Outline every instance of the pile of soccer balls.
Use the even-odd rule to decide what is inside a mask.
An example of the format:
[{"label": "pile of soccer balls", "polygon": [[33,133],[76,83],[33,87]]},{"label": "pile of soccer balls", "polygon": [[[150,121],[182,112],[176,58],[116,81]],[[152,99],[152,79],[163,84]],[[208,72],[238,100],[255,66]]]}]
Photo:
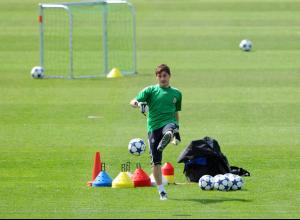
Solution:
[{"label": "pile of soccer balls", "polygon": [[228,174],[220,175],[220,174],[213,177],[209,175],[205,175],[200,178],[199,183],[199,187],[203,190],[213,190],[213,189],[221,191],[227,191],[234,190],[234,191],[242,189],[244,182],[243,178],[237,175],[232,174],[230,173],[226,173]]}]

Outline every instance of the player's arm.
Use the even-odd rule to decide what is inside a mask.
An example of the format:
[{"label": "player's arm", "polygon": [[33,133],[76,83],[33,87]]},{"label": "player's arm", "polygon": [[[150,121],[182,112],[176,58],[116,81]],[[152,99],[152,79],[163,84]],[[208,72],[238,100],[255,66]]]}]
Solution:
[{"label": "player's arm", "polygon": [[138,94],[135,98],[130,101],[130,105],[135,108],[141,107],[139,108],[141,108],[141,112],[144,114],[145,113],[148,99],[151,93],[151,87],[147,87],[145,88],[141,91]]},{"label": "player's arm", "polygon": [[175,106],[176,108],[175,117],[177,121],[178,125],[179,123],[179,111],[181,111],[182,98],[182,94],[180,92],[179,95],[178,102],[176,102]]},{"label": "player's arm", "polygon": [[179,122],[179,113],[178,110],[175,114],[175,117],[177,121],[178,124]]}]

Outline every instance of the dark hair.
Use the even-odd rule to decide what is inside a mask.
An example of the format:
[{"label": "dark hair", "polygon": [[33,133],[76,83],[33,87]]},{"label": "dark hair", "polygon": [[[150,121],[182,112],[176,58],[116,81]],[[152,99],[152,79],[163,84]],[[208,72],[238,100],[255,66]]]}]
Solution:
[{"label": "dark hair", "polygon": [[160,64],[156,69],[156,73],[155,71],[156,75],[157,75],[163,72],[165,72],[169,74],[170,75],[171,75],[170,68],[165,64]]}]

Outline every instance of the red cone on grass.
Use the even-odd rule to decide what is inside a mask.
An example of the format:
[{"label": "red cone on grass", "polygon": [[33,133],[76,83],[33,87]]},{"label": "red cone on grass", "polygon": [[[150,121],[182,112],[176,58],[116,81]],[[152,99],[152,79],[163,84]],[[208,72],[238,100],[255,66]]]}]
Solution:
[{"label": "red cone on grass", "polygon": [[100,152],[96,152],[94,161],[94,165],[92,173],[92,180],[88,182],[87,183],[88,186],[92,186],[93,183],[101,171],[102,170],[101,161]]},{"label": "red cone on grass", "polygon": [[174,168],[171,163],[167,162],[167,164],[166,162],[162,168],[162,174],[167,180],[169,184],[173,184],[175,183],[174,176]]},{"label": "red cone on grass", "polygon": [[151,182],[150,178],[146,172],[142,169],[140,164],[137,164],[137,168],[134,173],[132,177],[131,177],[135,187],[149,187],[151,186]]}]

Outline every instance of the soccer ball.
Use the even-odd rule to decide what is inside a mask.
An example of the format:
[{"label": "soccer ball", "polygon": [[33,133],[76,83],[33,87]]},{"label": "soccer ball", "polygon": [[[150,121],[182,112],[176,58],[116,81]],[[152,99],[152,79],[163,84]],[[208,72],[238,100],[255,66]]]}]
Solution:
[{"label": "soccer ball", "polygon": [[223,175],[225,176],[229,179],[229,183],[230,189],[228,190],[231,190],[233,185],[233,181],[234,181],[236,175],[235,175],[231,173],[227,173]]},{"label": "soccer ball", "polygon": [[143,140],[139,138],[135,138],[135,139],[130,140],[128,147],[129,152],[134,155],[139,156],[145,152],[146,148],[146,146]]},{"label": "soccer ball", "polygon": [[214,176],[214,183],[219,177],[224,176],[222,174],[218,174]]},{"label": "soccer ball", "polygon": [[224,175],[219,175],[215,177],[214,178],[214,189],[221,191],[229,191],[232,185],[231,183],[230,185],[230,181],[228,177]]},{"label": "soccer ball", "polygon": [[212,190],[214,187],[214,178],[211,176],[209,175],[206,175],[202,176],[199,180],[199,187],[203,190]]},{"label": "soccer ball", "polygon": [[241,41],[239,45],[240,49],[243,49],[241,50],[245,51],[249,52],[252,48],[252,42],[250,40],[246,39],[245,39]]},{"label": "soccer ball", "polygon": [[43,67],[39,66],[36,66],[32,68],[31,73],[32,78],[39,79],[45,78],[44,77],[44,71]]},{"label": "soccer ball", "polygon": [[242,189],[243,185],[244,185],[244,181],[243,178],[237,175],[234,175],[234,180],[232,182],[231,190],[238,190]]}]

